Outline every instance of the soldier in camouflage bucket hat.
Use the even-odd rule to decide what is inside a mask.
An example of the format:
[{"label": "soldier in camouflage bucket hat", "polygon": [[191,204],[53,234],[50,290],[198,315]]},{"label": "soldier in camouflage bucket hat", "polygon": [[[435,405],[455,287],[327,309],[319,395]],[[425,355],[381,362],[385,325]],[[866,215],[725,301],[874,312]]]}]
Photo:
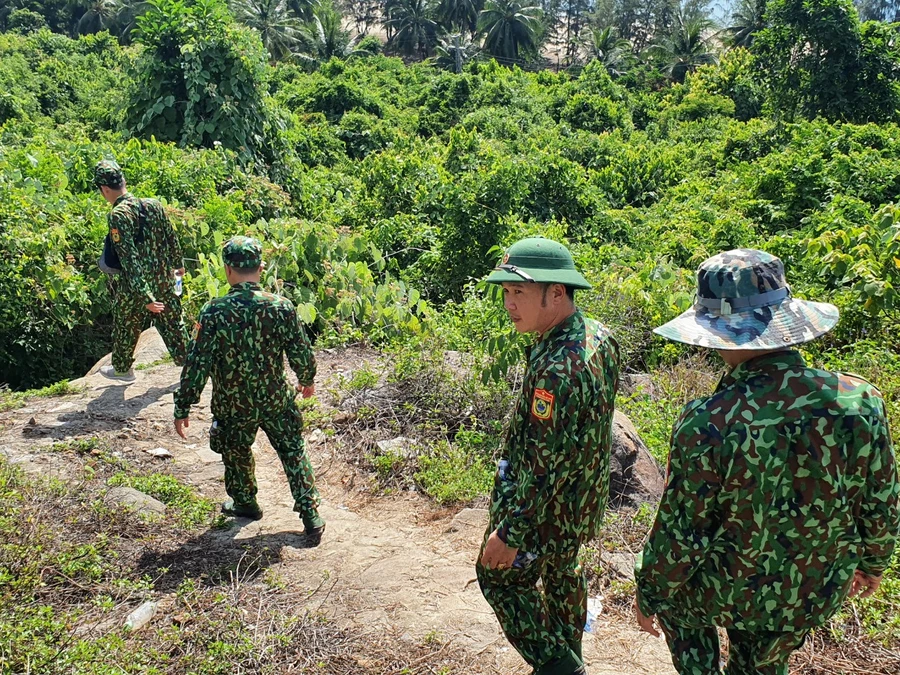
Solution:
[{"label": "soldier in camouflage bucket hat", "polygon": [[811,341],[832,329],[838,320],[838,309],[830,304],[806,301],[793,298],[786,282],[783,265],[780,259],[762,251],[750,249],[737,249],[716,255],[703,263],[697,272],[698,286],[694,306],[675,319],[653,331],[658,334],[675,341],[718,350],[763,350],[778,349]]},{"label": "soldier in camouflage bucket hat", "polygon": [[739,249],[714,256],[700,266],[695,307],[655,331],[674,340],[715,349],[730,368],[711,395],[688,403],[673,427],[665,489],[651,533],[636,566],[636,613],[641,629],[658,636],[655,620],[665,634],[676,670],[682,675],[716,675],[721,673],[717,627],[725,628],[730,640],[727,675],[787,675],[790,654],[801,646],[810,630],[826,623],[848,595],[870,596],[876,591],[889,564],[900,527],[900,485],[881,392],[858,376],[811,368],[791,346],[809,341],[833,328],[839,316],[834,306],[791,298],[780,259],[757,250]]}]

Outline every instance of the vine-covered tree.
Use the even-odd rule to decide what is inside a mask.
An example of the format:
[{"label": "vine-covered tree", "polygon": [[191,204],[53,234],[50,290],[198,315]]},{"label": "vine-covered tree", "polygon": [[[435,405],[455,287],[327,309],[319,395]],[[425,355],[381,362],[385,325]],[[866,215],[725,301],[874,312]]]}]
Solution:
[{"label": "vine-covered tree", "polygon": [[536,56],[539,46],[538,38],[541,28],[541,12],[539,7],[525,4],[526,0],[491,0],[480,15],[478,25],[479,32],[484,36],[483,48],[486,53],[508,64]]},{"label": "vine-covered tree", "polygon": [[814,4],[799,0],[769,0],[767,14],[768,26],[757,35],[753,46],[772,105],[790,120],[798,115],[810,119],[821,115],[827,119],[861,122],[895,120],[900,103],[900,84],[898,80],[899,51],[892,29],[884,23],[869,22],[862,25],[851,0],[820,0]]},{"label": "vine-covered tree", "polygon": [[267,65],[263,46],[257,33],[235,23],[223,0],[156,0],[152,9],[138,18],[134,40],[144,48],[133,66],[132,81],[127,96],[124,124],[126,132],[136,136],[176,142],[182,145],[212,147],[216,143],[234,150],[247,162],[257,161],[265,149],[268,115],[264,100],[265,73]]}]

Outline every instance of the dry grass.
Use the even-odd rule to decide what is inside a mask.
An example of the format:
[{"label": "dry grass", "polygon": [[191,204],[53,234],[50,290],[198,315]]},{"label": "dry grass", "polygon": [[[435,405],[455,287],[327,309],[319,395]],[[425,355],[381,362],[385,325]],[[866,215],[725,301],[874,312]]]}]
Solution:
[{"label": "dry grass", "polygon": [[[154,673],[206,675],[311,673],[326,675],[441,674],[480,672],[470,656],[438,637],[409,643],[386,631],[375,635],[340,627],[308,607],[315,606],[316,593],[328,593],[327,583],[311,593],[299,591],[279,579],[277,568],[281,557],[272,542],[236,542],[211,529],[189,530],[170,517],[152,522],[103,502],[104,482],[94,477],[66,484],[32,479],[0,462],[0,672],[51,675]],[[132,633],[122,628],[125,617],[147,599],[160,603],[155,617],[145,629]],[[85,459],[72,454],[73,464]]]}]

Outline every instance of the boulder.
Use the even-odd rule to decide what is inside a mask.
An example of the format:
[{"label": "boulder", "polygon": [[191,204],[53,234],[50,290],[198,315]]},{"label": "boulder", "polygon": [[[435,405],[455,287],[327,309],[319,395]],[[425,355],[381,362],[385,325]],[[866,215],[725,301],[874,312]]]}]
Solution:
[{"label": "boulder", "polygon": [[645,502],[658,502],[661,497],[665,483],[663,471],[640,438],[631,421],[622,412],[616,411],[613,426],[613,438],[610,465],[610,505],[615,508],[625,506],[636,507]]},{"label": "boulder", "polygon": [[106,493],[106,500],[112,503],[127,507],[139,513],[148,514],[163,514],[166,510],[166,505],[154,498],[133,488],[127,487],[113,487]]},{"label": "boulder", "polygon": [[[163,340],[155,328],[151,328],[142,332],[135,350],[135,359],[134,366],[154,363],[160,361],[168,356],[168,351]],[[85,376],[88,377],[99,373],[100,367],[111,364],[111,354],[107,354],[96,363]]]}]

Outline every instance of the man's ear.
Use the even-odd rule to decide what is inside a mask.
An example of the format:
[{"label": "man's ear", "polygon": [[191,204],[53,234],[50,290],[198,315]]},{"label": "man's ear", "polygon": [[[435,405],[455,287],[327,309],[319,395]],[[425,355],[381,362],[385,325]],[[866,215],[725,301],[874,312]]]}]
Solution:
[{"label": "man's ear", "polygon": [[565,300],[567,296],[565,285],[556,283],[552,287],[552,298],[554,303],[558,304]]}]

